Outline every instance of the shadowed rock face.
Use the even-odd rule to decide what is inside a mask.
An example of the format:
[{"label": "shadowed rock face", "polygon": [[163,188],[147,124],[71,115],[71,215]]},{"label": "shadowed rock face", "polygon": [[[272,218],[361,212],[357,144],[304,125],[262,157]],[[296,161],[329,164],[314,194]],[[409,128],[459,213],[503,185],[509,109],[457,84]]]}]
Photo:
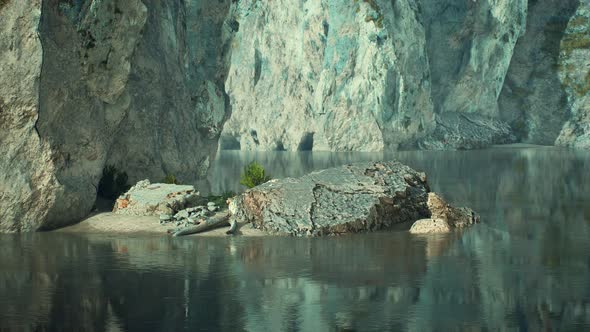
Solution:
[{"label": "shadowed rock face", "polygon": [[429,198],[429,190],[425,173],[420,173],[398,162],[380,162],[365,164],[354,164],[312,173],[296,179],[290,178],[271,181],[250,190],[234,199],[230,208],[238,222],[244,223],[251,222],[254,227],[270,233],[300,236],[306,235],[315,236],[373,231],[388,228],[396,224],[415,221],[426,218],[444,219],[451,227],[462,227],[471,223],[457,216],[463,216],[462,210],[451,208],[445,203],[431,204]]},{"label": "shadowed rock face", "polygon": [[44,0],[40,1],[9,1],[0,7],[0,62],[2,82],[0,89],[1,145],[0,232],[28,231],[60,227],[79,220],[89,213],[94,205],[98,183],[105,165],[113,165],[128,173],[131,183],[143,178],[161,179],[167,174],[173,174],[182,181],[191,182],[204,176],[217,145],[217,140],[226,112],[226,97],[223,91],[224,70],[214,71],[211,67],[223,67],[223,22],[229,8],[229,1],[203,1],[171,2],[131,0],[77,1]]},{"label": "shadowed rock face", "polygon": [[521,142],[549,145],[553,145],[564,123],[569,118],[566,93],[562,86],[558,73],[561,48],[560,44],[563,37],[569,21],[579,4],[579,0],[547,0],[539,1],[529,0],[528,5],[528,12],[526,26],[526,31],[517,42],[515,49],[499,100],[501,118],[509,123]]}]

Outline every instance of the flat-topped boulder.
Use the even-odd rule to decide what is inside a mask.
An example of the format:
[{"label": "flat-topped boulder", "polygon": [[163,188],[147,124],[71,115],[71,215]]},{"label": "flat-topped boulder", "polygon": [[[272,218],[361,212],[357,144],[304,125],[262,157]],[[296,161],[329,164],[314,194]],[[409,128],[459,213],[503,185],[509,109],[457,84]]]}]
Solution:
[{"label": "flat-topped boulder", "polygon": [[[387,229],[396,224],[428,219],[435,215],[437,221],[445,224],[448,232],[458,225],[474,224],[478,218],[470,209],[454,209],[440,199],[439,205],[428,203],[440,196],[432,196],[427,182],[426,175],[396,161],[347,165],[315,172],[299,178],[288,178],[271,181],[249,190],[233,199],[230,205],[232,216],[239,223],[251,223],[254,228],[273,234],[301,236],[316,236],[374,231]],[[453,212],[463,211],[472,219],[455,223]],[[446,218],[437,217],[440,211],[431,208],[443,206]]]},{"label": "flat-topped boulder", "polygon": [[117,214],[141,216],[162,215],[174,215],[179,211],[195,205],[201,200],[200,195],[192,185],[183,185],[156,183],[152,184],[149,180],[144,180],[139,182],[127,192],[118,198],[114,207],[113,212]]}]

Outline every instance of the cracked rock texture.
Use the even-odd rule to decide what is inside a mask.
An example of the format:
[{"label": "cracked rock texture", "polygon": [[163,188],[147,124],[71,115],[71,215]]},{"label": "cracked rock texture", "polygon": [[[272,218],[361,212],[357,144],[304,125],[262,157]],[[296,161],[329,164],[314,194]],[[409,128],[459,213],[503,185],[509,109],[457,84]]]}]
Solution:
[{"label": "cracked rock texture", "polygon": [[499,120],[483,116],[476,113],[466,113],[448,112],[437,116],[436,123],[436,127],[433,133],[418,142],[418,147],[427,150],[473,149],[482,148],[495,144],[507,144],[515,142],[515,138],[509,125]]},{"label": "cracked rock texture", "polygon": [[29,231],[59,227],[78,221],[90,212],[95,202],[98,183],[105,165],[113,165],[129,174],[130,183],[146,177],[158,181],[168,174],[174,174],[183,182],[191,182],[204,176],[217,145],[217,140],[226,112],[226,96],[223,89],[224,70],[217,70],[225,60],[223,49],[224,20],[229,9],[229,1],[171,1],[139,0],[65,1],[61,0],[25,1],[0,1],[0,127],[0,175],[0,232]]},{"label": "cracked rock texture", "polygon": [[55,175],[56,169],[49,142],[40,139],[35,126],[38,120],[39,98],[39,78],[41,73],[42,47],[37,32],[37,28],[41,14],[40,7],[40,0],[24,0],[20,1],[0,2],[0,177],[0,232],[34,231],[39,225],[39,219],[44,218],[47,212],[55,203],[55,192],[59,190],[59,184]]},{"label": "cracked rock texture", "polygon": [[192,182],[204,176],[216,149],[271,150],[385,151],[399,149],[466,149],[515,142],[590,148],[590,0],[272,0],[161,1],[153,0],[0,0],[0,232],[13,232],[55,228],[80,220],[92,209],[103,167],[110,164],[129,174],[130,183],[146,178],[156,181],[171,173],[184,182]]},{"label": "cracked rock texture", "polygon": [[117,199],[113,212],[117,214],[126,215],[144,216],[165,214],[169,215],[173,215],[177,212],[191,206],[200,200],[200,196],[193,186],[187,185],[182,185],[158,183],[151,184],[149,180],[142,180]]},{"label": "cracked rock texture", "polygon": [[[477,114],[493,124],[499,121],[498,100],[517,39],[524,32],[527,4],[525,0],[439,1],[404,0],[398,1],[373,0],[369,1],[259,1],[240,1],[232,7],[231,20],[240,23],[232,42],[232,54],[226,88],[230,97],[232,113],[225,125],[220,143],[221,148],[251,150],[285,150],[378,151],[416,147],[417,141],[432,133],[435,127],[435,115],[444,116],[446,112]],[[473,145],[488,145],[487,140]],[[439,134],[427,138],[435,141]]]},{"label": "cracked rock texture", "polygon": [[456,208],[449,205],[438,195],[432,192],[428,194],[427,206],[432,215],[427,219],[422,219],[415,222],[410,229],[410,233],[418,234],[447,233],[455,229],[460,229],[468,227],[479,222],[479,216],[470,209],[468,208]]},{"label": "cracked rock texture", "polygon": [[429,218],[444,219],[453,227],[457,227],[472,224],[462,218],[462,211],[469,211],[469,216],[475,215],[468,209],[463,210],[451,208],[445,204],[441,209],[429,203],[429,190],[425,173],[420,173],[398,162],[379,162],[377,163],[355,164],[315,172],[299,178],[290,178],[271,181],[247,191],[233,200],[230,209],[239,223],[252,223],[253,227],[272,234],[303,236],[316,236],[374,231],[388,228],[396,224]]},{"label": "cracked rock texture", "polygon": [[232,115],[225,125],[220,143],[221,148],[251,150],[282,150],[377,151],[415,141],[434,127],[434,117],[430,94],[430,82],[425,45],[424,30],[415,0],[387,1],[315,0],[306,2],[289,0],[267,1],[243,0],[234,4],[229,20],[240,23],[232,42],[232,54],[226,86],[230,99]]},{"label": "cracked rock texture", "polygon": [[518,41],[510,65],[499,100],[501,118],[511,125],[515,134],[521,142],[549,145],[553,145],[569,115],[567,104],[567,97],[560,80],[558,71],[561,48],[560,44],[569,21],[579,4],[577,0],[545,0],[543,1],[529,1],[526,27],[526,31]]},{"label": "cracked rock texture", "polygon": [[556,142],[557,145],[590,149],[590,0],[583,0],[570,20],[561,43],[560,66],[559,76],[567,94],[567,104],[571,112],[571,117],[564,126]]}]

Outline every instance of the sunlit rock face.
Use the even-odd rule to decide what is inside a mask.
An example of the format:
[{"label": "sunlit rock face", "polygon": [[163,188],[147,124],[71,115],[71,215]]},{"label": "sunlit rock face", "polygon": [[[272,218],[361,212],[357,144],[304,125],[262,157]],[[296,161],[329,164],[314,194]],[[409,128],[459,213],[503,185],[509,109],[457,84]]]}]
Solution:
[{"label": "sunlit rock face", "polygon": [[559,145],[590,149],[590,143],[590,1],[582,0],[575,14],[571,17],[561,43],[561,51],[559,61],[559,77],[567,94],[567,104],[571,112],[571,118],[564,126],[555,144]]},{"label": "sunlit rock face", "polygon": [[425,45],[424,29],[417,4],[412,0],[394,1],[319,1],[259,1],[237,1],[228,20],[234,24],[236,31],[233,41],[226,88],[231,104],[231,117],[225,125],[220,144],[221,148],[252,150],[283,150],[380,151],[413,141],[433,128],[433,109],[430,97],[430,80]]},{"label": "sunlit rock face", "polygon": [[498,113],[497,99],[500,94],[511,59],[516,41],[524,31],[526,19],[527,7],[527,0],[485,0],[473,1],[457,0],[435,1],[421,0],[421,5],[424,21],[427,27],[426,38],[432,82],[432,97],[437,113],[454,112],[475,113],[491,117],[497,117]]},{"label": "sunlit rock face", "polygon": [[497,102],[516,41],[524,29],[527,1],[422,1],[414,0],[394,1],[316,1],[288,1],[241,1],[234,6],[231,19],[239,28],[232,43],[232,55],[226,89],[231,99],[232,115],[225,125],[220,144],[221,148],[250,150],[288,150],[379,151],[417,146],[416,141],[432,132],[435,126],[433,112],[477,113],[489,117],[498,117]]},{"label": "sunlit rock face", "polygon": [[48,208],[54,204],[55,194],[59,187],[55,174],[56,170],[49,144],[39,138],[35,125],[38,119],[39,97],[39,81],[42,59],[42,46],[36,31],[41,14],[39,0],[25,0],[21,1],[0,2],[0,188],[0,231],[11,232],[33,230],[38,226],[37,219],[45,217]]},{"label": "sunlit rock face", "polygon": [[0,1],[0,74],[1,142],[0,231],[9,232],[58,227],[81,219],[92,209],[103,167],[111,164],[128,173],[131,182],[141,178],[161,179],[166,174],[174,174],[182,181],[192,181],[204,176],[217,145],[217,141],[225,115],[226,97],[223,90],[224,70],[213,70],[223,65],[223,26],[230,1],[203,1],[169,2],[146,0],[64,1],[58,0],[32,1]]}]

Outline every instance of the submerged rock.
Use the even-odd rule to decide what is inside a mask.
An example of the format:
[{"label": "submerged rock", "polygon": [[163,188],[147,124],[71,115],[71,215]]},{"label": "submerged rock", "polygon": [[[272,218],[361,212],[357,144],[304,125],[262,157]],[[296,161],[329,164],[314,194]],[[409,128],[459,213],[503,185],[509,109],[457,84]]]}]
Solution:
[{"label": "submerged rock", "polygon": [[230,204],[230,210],[238,223],[252,223],[253,227],[273,234],[302,236],[306,235],[315,236],[373,231],[386,229],[396,224],[434,217],[453,221],[453,225],[469,225],[475,222],[462,219],[462,211],[472,211],[452,208],[442,201],[429,204],[430,190],[426,180],[426,175],[396,161],[349,165],[318,171],[296,179],[292,178],[271,181],[254,188],[235,198]]},{"label": "submerged rock", "polygon": [[145,216],[152,215],[174,215],[174,219],[179,219],[188,218],[188,211],[183,211],[185,216],[180,216],[175,213],[199,202],[200,196],[193,186],[185,185],[165,184],[159,183],[151,184],[148,179],[139,182],[117,200],[113,211],[117,214]]}]

